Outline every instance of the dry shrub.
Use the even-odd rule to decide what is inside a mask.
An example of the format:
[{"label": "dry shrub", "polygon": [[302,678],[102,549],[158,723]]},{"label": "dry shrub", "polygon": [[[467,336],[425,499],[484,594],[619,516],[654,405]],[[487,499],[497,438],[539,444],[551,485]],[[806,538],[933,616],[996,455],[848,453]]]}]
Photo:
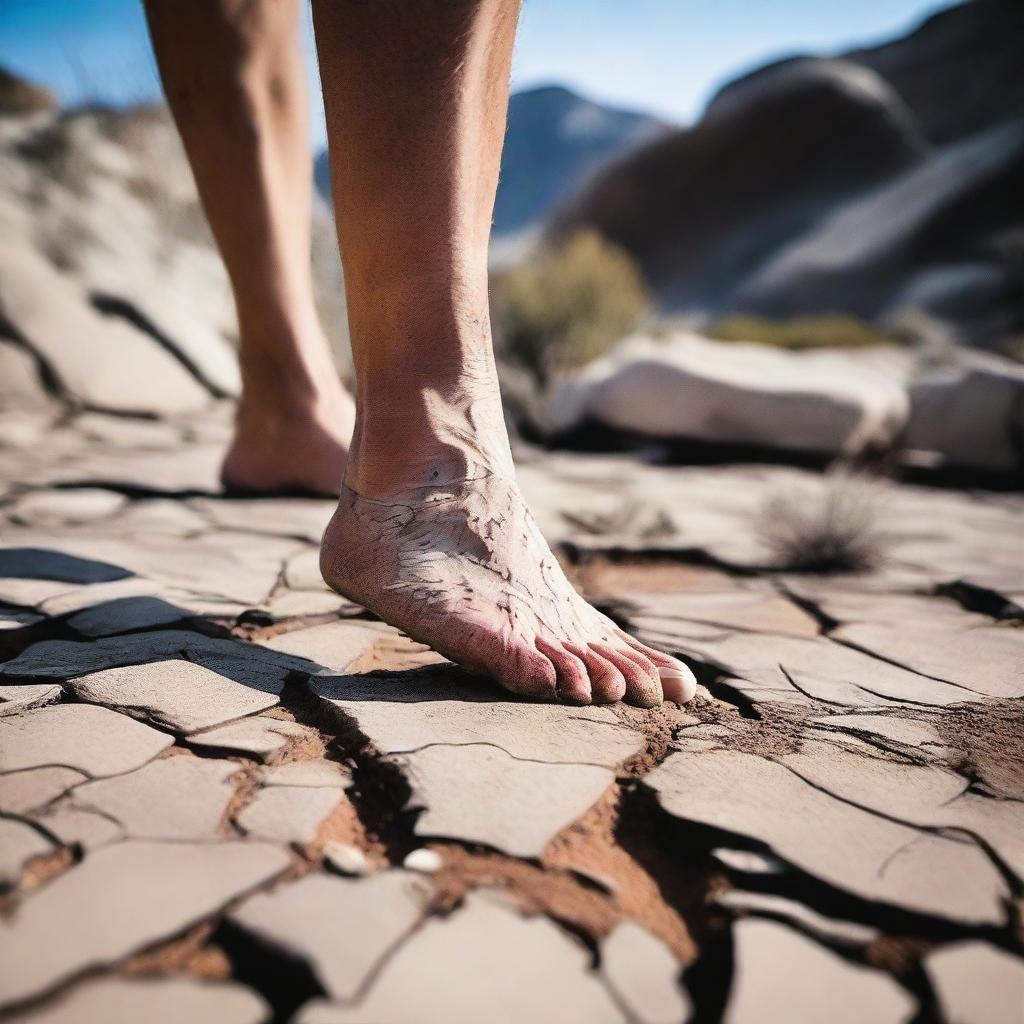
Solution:
[{"label": "dry shrub", "polygon": [[636,326],[649,304],[648,292],[635,262],[627,253],[603,240],[596,232],[582,232],[558,247],[549,248],[502,275],[495,288],[496,329],[506,355],[527,369],[542,384],[554,371],[582,366],[606,353],[611,346]]},{"label": "dry shrub", "polygon": [[865,477],[838,471],[826,478],[825,485],[818,493],[810,494],[802,490],[776,494],[767,501],[761,511],[757,527],[758,535],[770,554],[775,567],[788,571],[825,573],[865,571],[879,566],[884,556],[885,543],[877,525],[880,494],[877,484]]},{"label": "dry shrub", "polygon": [[728,316],[714,323],[707,332],[710,337],[725,341],[754,342],[794,350],[833,347],[853,348],[892,344],[899,340],[884,333],[856,317],[845,314],[820,314],[777,321],[753,316],[741,315]]}]

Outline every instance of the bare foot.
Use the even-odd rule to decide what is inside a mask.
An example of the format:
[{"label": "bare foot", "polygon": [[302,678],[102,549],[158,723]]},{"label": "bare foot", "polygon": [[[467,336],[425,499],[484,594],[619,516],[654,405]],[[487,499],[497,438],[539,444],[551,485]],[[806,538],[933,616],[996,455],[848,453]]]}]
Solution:
[{"label": "bare foot", "polygon": [[283,389],[263,400],[246,393],[239,405],[234,437],[222,465],[221,480],[226,490],[245,492],[304,492],[335,496],[340,493],[351,441],[355,412],[354,401],[340,384],[331,380],[329,393],[304,397],[300,400],[283,400]]},{"label": "bare foot", "polygon": [[694,695],[697,683],[687,666],[632,639],[575,592],[544,540],[514,481],[503,472],[484,471],[469,479],[389,493],[386,500],[366,499],[347,486],[321,545],[321,570],[329,586],[465,668],[492,676],[510,691],[538,698],[585,704],[623,700],[646,708],[667,699],[683,704]]}]

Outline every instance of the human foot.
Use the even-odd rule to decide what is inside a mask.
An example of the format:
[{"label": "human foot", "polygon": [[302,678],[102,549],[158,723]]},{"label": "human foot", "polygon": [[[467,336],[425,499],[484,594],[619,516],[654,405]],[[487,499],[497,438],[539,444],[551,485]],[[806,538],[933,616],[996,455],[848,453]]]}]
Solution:
[{"label": "human foot", "polygon": [[221,479],[228,491],[259,492],[296,491],[327,495],[339,495],[348,457],[355,414],[354,401],[339,383],[334,387],[332,382],[330,393],[320,393],[297,400],[282,401],[281,392],[272,397],[261,399],[246,393],[239,405],[234,437],[222,465]]},{"label": "human foot", "polygon": [[462,666],[494,677],[505,689],[532,697],[584,704],[623,700],[646,708],[667,699],[683,704],[694,695],[697,683],[687,666],[632,639],[575,592],[544,540],[515,483],[504,474],[489,471],[451,484],[424,486],[389,495],[387,500],[368,499],[344,485],[339,507],[325,533],[321,550],[321,571],[329,586]]}]

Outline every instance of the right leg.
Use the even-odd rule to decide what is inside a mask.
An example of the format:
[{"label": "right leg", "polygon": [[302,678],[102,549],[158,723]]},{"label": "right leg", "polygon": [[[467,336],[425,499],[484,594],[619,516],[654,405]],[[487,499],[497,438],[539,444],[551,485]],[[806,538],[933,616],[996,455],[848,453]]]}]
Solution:
[{"label": "right leg", "polygon": [[321,569],[330,586],[463,666],[489,674],[512,691],[580,703],[624,699],[642,705],[691,697],[697,684],[685,665],[630,638],[574,591],[545,542],[518,489],[501,409],[487,310],[487,249],[506,115],[509,73],[518,8],[518,0],[314,0],[314,10],[355,369],[358,416],[341,502],[321,545]]},{"label": "right leg", "polygon": [[299,0],[145,0],[147,16],[167,99],[184,142],[205,209],[231,281],[238,315],[243,386],[234,441],[221,470],[225,485],[244,490],[302,489],[337,494],[343,475],[354,417],[353,402],[340,383],[315,309],[310,264],[312,177],[303,63],[299,42]]}]

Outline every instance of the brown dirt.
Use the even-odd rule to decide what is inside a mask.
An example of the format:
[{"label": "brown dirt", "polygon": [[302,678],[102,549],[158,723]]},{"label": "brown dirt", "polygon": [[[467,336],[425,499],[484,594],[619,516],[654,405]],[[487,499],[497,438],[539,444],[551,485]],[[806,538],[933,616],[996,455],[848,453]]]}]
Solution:
[{"label": "brown dirt", "polygon": [[276,720],[295,721],[295,713],[285,706],[279,704],[260,713],[259,717],[271,718]]},{"label": "brown dirt", "polygon": [[737,715],[721,719],[719,723],[728,725],[731,731],[727,749],[755,754],[761,757],[770,758],[797,752],[802,744],[808,714],[806,708],[781,705],[758,705],[758,712],[761,717],[757,719],[750,719]]},{"label": "brown dirt", "polygon": [[910,936],[879,936],[864,950],[864,960],[869,965],[900,977],[904,977],[914,970],[923,958],[936,943],[918,937]]},{"label": "brown dirt", "polygon": [[553,839],[540,859],[545,868],[575,871],[587,877],[604,881],[611,887],[611,897],[618,911],[618,919],[626,918],[640,923],[665,943],[682,963],[691,963],[698,951],[686,923],[678,911],[667,902],[656,880],[618,841],[616,834],[620,821],[621,792],[617,786],[611,788],[584,816]]},{"label": "brown dirt", "polygon": [[624,592],[640,590],[646,593],[657,594],[688,592],[720,592],[738,589],[736,578],[719,569],[665,560],[653,560],[640,557],[624,560],[614,560],[600,554],[589,554],[573,567],[576,580],[587,597],[593,600],[606,600]]},{"label": "brown dirt", "polygon": [[22,895],[45,884],[74,865],[77,859],[72,848],[65,846],[35,857],[29,861],[18,881],[17,892]]},{"label": "brown dirt", "polygon": [[672,741],[681,729],[693,723],[694,716],[690,713],[690,704],[683,708],[669,702],[653,708],[643,709],[622,704],[612,705],[612,710],[623,724],[645,734],[646,740],[644,748],[624,763],[619,771],[621,776],[635,778],[642,777],[663,761],[671,751]]},{"label": "brown dirt", "polygon": [[154,760],[180,756],[200,756],[190,749],[177,742],[157,754]]},{"label": "brown dirt", "polygon": [[285,700],[298,721],[319,731],[326,744],[326,756],[348,766],[352,771],[353,784],[347,791],[347,795],[362,825],[367,852],[379,847],[387,852],[387,862],[398,863],[407,849],[411,824],[404,810],[408,795],[408,786],[398,768],[389,760],[380,756],[347,716],[316,698],[303,686],[286,687]]},{"label": "brown dirt", "polygon": [[320,826],[314,840],[304,848],[303,855],[316,865],[322,862],[324,849],[329,842],[342,842],[356,847],[363,851],[372,867],[379,868],[387,867],[389,862],[385,845],[378,839],[369,835],[355,808],[347,796],[343,795],[339,802]]},{"label": "brown dirt", "polygon": [[237,823],[237,817],[252,801],[260,787],[259,779],[254,767],[246,766],[234,775],[231,780],[235,788],[234,793],[225,808],[221,819],[220,832],[224,835],[230,837],[244,836],[245,832]]},{"label": "brown dirt", "polygon": [[693,961],[697,951],[684,919],[663,899],[658,884],[615,840],[620,793],[614,785],[586,814],[553,839],[537,863],[490,852],[471,851],[455,843],[436,842],[429,845],[443,857],[444,867],[434,876],[439,910],[452,907],[467,893],[479,887],[500,887],[513,896],[526,914],[546,913],[596,942],[626,918],[636,921],[661,939],[684,965]]},{"label": "brown dirt", "polygon": [[228,957],[210,938],[216,927],[212,922],[205,922],[191,929],[183,935],[129,958],[122,966],[120,973],[131,976],[183,973],[202,980],[228,980],[232,974],[232,966]]},{"label": "brown dirt", "polygon": [[593,940],[605,936],[622,916],[610,896],[582,882],[569,871],[547,869],[528,861],[518,860],[497,853],[472,851],[453,843],[436,842],[428,846],[443,857],[444,865],[433,877],[436,893],[434,906],[444,912],[457,905],[466,894],[478,888],[499,887],[512,896],[526,915],[546,913]]},{"label": "brown dirt", "polygon": [[964,754],[964,762],[961,769],[965,774],[978,778],[1001,796],[1024,800],[1024,743],[1020,740],[1024,733],[1024,703],[1018,700],[991,700],[981,703],[960,705],[936,717],[933,722],[945,743]]}]

